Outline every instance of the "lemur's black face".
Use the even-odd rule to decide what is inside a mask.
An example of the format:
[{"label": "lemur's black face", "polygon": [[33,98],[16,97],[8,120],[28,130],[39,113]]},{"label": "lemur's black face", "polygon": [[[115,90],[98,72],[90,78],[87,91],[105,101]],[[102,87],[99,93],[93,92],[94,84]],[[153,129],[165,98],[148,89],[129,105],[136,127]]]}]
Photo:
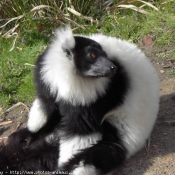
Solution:
[{"label": "lemur's black face", "polygon": [[116,72],[117,68],[111,61],[107,59],[107,55],[106,54],[103,50],[101,46],[96,42],[90,39],[82,37],[76,36],[75,35],[75,40],[76,44],[73,53],[74,51],[74,61],[76,68],[77,73],[83,76],[100,77],[109,77],[113,76]]}]

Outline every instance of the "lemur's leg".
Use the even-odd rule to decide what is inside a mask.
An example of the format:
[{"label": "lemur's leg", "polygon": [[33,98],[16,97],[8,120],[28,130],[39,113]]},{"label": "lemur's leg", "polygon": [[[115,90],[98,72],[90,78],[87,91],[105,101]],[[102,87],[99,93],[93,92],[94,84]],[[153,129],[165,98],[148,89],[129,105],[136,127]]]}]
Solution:
[{"label": "lemur's leg", "polygon": [[34,133],[38,132],[47,122],[49,118],[50,117],[51,117],[53,113],[55,108],[54,107],[54,102],[52,100],[48,99],[44,99],[40,97],[37,97],[33,103],[33,104],[30,110],[29,115],[27,126],[28,130]]},{"label": "lemur's leg", "polygon": [[88,148],[81,150],[71,158],[68,162],[63,165],[63,170],[68,171],[72,171],[74,175],[100,175],[109,173],[113,170],[119,165],[126,159],[127,152],[126,149],[122,143],[120,136],[117,129],[109,123],[106,120],[103,124],[104,128],[104,134],[102,140],[100,141],[96,144]]}]

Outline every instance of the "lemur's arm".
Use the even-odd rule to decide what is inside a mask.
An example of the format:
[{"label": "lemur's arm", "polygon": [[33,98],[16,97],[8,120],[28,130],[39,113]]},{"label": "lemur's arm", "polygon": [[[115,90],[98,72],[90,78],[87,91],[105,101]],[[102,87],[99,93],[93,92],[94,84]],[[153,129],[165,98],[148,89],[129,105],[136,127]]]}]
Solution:
[{"label": "lemur's arm", "polygon": [[50,143],[45,140],[45,135],[41,134],[38,135],[30,133],[27,128],[23,128],[11,134],[8,138],[8,140],[6,144],[1,144],[0,147],[0,170],[6,172],[6,174],[9,174],[11,170],[22,171],[39,171],[37,170],[44,171],[52,171],[56,170],[57,165],[58,153],[58,139],[54,140]]},{"label": "lemur's arm", "polygon": [[105,174],[110,172],[113,170],[119,165],[126,159],[127,152],[119,137],[119,134],[116,128],[111,125],[111,124],[105,121],[103,125],[104,125],[104,131],[105,135],[103,135],[103,137],[101,141],[89,148],[82,150],[73,157],[73,158],[69,159],[69,162],[63,165],[63,170],[66,171],[72,171],[74,175],[89,175],[93,174],[94,175]]}]

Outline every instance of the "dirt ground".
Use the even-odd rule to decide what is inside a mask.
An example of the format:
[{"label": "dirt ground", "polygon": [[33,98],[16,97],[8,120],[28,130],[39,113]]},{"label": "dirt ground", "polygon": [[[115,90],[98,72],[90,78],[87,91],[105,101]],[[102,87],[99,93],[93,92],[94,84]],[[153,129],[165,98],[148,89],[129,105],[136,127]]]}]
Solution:
[{"label": "dirt ground", "polygon": [[[175,75],[169,75],[165,72],[175,71],[175,65],[172,61],[171,55],[167,55],[165,59],[162,59],[157,56],[170,50],[174,47],[164,48],[157,48],[153,46],[148,47],[144,47],[142,48],[148,56],[156,69],[160,79],[161,90],[160,91],[160,108],[158,118],[156,123],[152,134],[148,142],[142,150],[130,159],[122,166],[115,171],[114,175],[168,175],[175,175]],[[27,115],[31,104],[25,104],[26,106],[21,104],[18,106],[11,110],[0,117],[0,142],[4,141],[8,136],[11,133],[18,129],[26,126]],[[4,111],[0,110],[0,111],[1,114]]]}]

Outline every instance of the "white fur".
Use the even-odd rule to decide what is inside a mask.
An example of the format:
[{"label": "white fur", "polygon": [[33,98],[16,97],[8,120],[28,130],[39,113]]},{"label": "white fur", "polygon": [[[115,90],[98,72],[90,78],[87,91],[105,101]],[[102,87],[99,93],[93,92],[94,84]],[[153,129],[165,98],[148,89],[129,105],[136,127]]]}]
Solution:
[{"label": "white fur", "polygon": [[159,81],[155,70],[149,61],[143,53],[134,45],[126,41],[125,41],[111,37],[109,37],[99,34],[93,35],[90,37],[95,40],[101,44],[104,50],[110,58],[116,58],[125,68],[129,77],[131,85],[128,93],[126,97],[123,105],[116,109],[106,114],[105,119],[108,120],[120,130],[123,142],[129,152],[128,153],[128,157],[129,157],[141,148],[144,144],[146,140],[149,136],[155,122],[157,116],[159,104]]},{"label": "white fur", "polygon": [[58,162],[58,167],[63,167],[61,166],[65,163],[72,157],[82,149],[88,148],[92,146],[92,145],[98,143],[96,142],[102,139],[102,138],[101,134],[97,133],[82,137],[78,136],[75,136],[75,137],[64,140],[62,138],[60,141],[60,156]]},{"label": "white fur", "polygon": [[[127,95],[126,95],[124,104],[105,115],[103,120],[107,120],[119,129],[123,143],[128,151],[128,158],[142,147],[149,136],[155,122],[157,116],[159,103],[159,84],[157,75],[152,65],[143,53],[134,45],[129,42],[99,34],[95,34],[90,36],[84,36],[95,40],[95,41],[99,42],[102,47],[107,54],[108,58],[113,59],[117,59],[125,68],[129,77],[130,83],[130,87]],[[78,76],[75,71],[73,59],[68,59],[65,52],[63,51],[62,46],[68,49],[74,47],[75,43],[71,30],[67,27],[64,31],[63,29],[57,31],[57,38],[51,46],[46,55],[41,72],[43,73],[42,79],[50,89],[51,93],[56,96],[58,102],[61,98],[75,105],[79,104],[84,105],[89,105],[97,99],[98,95],[104,94],[109,82],[107,78],[97,78],[99,79],[83,78]],[[61,167],[64,163],[81,149],[89,147],[94,143],[101,139],[101,135],[97,134],[85,137],[74,137],[67,140],[61,140],[60,147],[60,152],[59,167]],[[46,122],[44,113],[43,116],[38,102],[34,102],[29,117],[28,126],[30,130],[35,132],[41,128]],[[85,167],[79,167],[75,172],[82,175],[80,172],[89,172]]]},{"label": "white fur", "polygon": [[[50,89],[51,93],[55,95],[57,99],[58,102],[61,98],[69,102],[74,105],[78,105],[79,104],[83,105],[87,105],[96,100],[99,94],[104,94],[105,92],[106,87],[108,83],[108,79],[106,78],[102,78],[96,79],[88,77],[89,78],[84,78],[77,75],[75,69],[73,60],[71,60],[66,57],[66,53],[64,52],[62,48],[62,43],[66,49],[74,46],[75,45],[73,35],[70,30],[71,29],[67,28],[64,30],[62,29],[57,31],[57,37],[56,39],[51,46],[46,55],[45,58],[41,72],[42,72],[42,79],[48,87]],[[66,47],[67,43],[69,45]]]},{"label": "white fur", "polygon": [[30,131],[34,133],[38,131],[45,125],[47,121],[47,117],[43,111],[43,110],[40,103],[39,99],[36,98],[35,101],[34,101],[29,113],[27,126],[29,130]]}]

